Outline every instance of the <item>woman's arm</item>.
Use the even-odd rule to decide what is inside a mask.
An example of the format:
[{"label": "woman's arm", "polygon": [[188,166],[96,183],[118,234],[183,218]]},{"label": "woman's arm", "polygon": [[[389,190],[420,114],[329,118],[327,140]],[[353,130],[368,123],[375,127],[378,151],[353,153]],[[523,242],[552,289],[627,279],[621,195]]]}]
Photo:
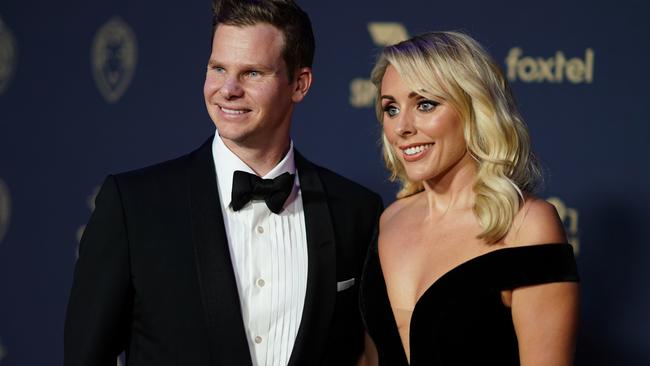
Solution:
[{"label": "woman's arm", "polygon": [[[513,321],[518,340],[521,366],[572,366],[579,315],[579,287],[577,282],[557,282],[519,288],[512,290],[510,301]],[[554,207],[545,201],[538,199],[531,199],[522,209],[525,213],[516,236],[516,244],[523,245],[538,243],[557,243],[566,242],[563,227]]]},{"label": "woman's arm", "polygon": [[578,320],[578,284],[574,282],[562,282],[560,283],[552,283],[515,289],[512,293],[512,317],[518,341],[521,365],[526,366],[567,366],[572,365]]}]

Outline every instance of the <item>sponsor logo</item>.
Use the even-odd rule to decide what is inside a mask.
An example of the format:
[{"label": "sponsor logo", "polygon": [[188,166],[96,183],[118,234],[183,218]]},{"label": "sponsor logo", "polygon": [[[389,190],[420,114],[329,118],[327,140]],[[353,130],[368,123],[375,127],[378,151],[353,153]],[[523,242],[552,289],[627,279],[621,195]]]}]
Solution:
[{"label": "sponsor logo", "polygon": [[505,60],[507,71],[507,77],[511,82],[520,81],[527,83],[540,83],[544,82],[555,83],[561,83],[565,81],[575,84],[587,83],[588,84],[593,83],[595,55],[593,49],[587,48],[584,54],[584,58],[575,57],[568,59],[562,51],[557,51],[554,56],[548,58],[523,56],[523,50],[518,47],[511,48]]},{"label": "sponsor logo", "polygon": [[409,38],[408,32],[406,28],[402,23],[396,22],[369,22],[367,27],[374,44],[378,46],[386,46],[398,43]]},{"label": "sponsor logo", "polygon": [[[394,44],[409,38],[408,32],[406,28],[402,23],[392,22],[372,22],[367,25],[368,31],[374,44],[378,46],[382,47]],[[376,88],[368,78],[354,78],[350,84],[350,91],[349,102],[353,107],[360,108],[372,107],[375,101]]]},{"label": "sponsor logo", "polygon": [[574,253],[578,255],[580,250],[579,229],[578,225],[579,221],[579,216],[578,211],[574,208],[569,207],[559,198],[555,197],[551,197],[546,200],[553,205],[554,205],[562,222],[563,222],[569,243],[573,246]]},{"label": "sponsor logo", "polygon": [[17,50],[15,40],[12,33],[2,19],[0,17],[0,96],[7,90],[15,70],[17,58]]},{"label": "sponsor logo", "polygon": [[115,103],[121,98],[128,88],[134,76],[137,62],[137,40],[130,26],[119,17],[113,17],[99,29],[92,43],[91,56],[92,71],[97,87],[101,94],[108,103]]},{"label": "sponsor logo", "polygon": [[376,88],[374,84],[369,79],[361,78],[356,78],[351,81],[350,86],[350,94],[349,101],[352,106],[359,108],[372,107],[375,101]]},{"label": "sponsor logo", "polygon": [[5,235],[8,229],[10,220],[11,208],[11,204],[10,193],[7,186],[1,178],[0,181],[0,243],[2,242]]}]

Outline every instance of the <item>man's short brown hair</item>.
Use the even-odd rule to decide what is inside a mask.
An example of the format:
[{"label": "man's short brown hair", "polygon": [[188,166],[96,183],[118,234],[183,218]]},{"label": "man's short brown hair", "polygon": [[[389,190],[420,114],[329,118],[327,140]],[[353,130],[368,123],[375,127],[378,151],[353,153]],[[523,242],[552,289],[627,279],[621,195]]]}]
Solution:
[{"label": "man's short brown hair", "polygon": [[212,34],[213,38],[219,24],[242,27],[247,26],[252,26],[259,23],[267,23],[281,30],[284,36],[283,56],[287,69],[289,79],[293,80],[297,69],[304,67],[312,67],[315,45],[311,22],[308,15],[293,0],[213,0],[213,25]]}]

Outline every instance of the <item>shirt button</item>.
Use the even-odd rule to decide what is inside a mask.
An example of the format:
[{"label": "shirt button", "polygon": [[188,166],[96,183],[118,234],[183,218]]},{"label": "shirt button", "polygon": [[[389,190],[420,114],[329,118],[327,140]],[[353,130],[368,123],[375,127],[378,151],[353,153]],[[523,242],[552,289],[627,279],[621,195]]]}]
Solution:
[{"label": "shirt button", "polygon": [[257,285],[261,288],[265,286],[265,281],[261,278],[257,280]]},{"label": "shirt button", "polygon": [[257,335],[254,339],[254,340],[256,344],[260,344],[262,341],[262,337],[258,336]]},{"label": "shirt button", "polygon": [[257,228],[256,229],[259,234],[262,234],[264,232],[264,228],[261,226],[257,226]]}]

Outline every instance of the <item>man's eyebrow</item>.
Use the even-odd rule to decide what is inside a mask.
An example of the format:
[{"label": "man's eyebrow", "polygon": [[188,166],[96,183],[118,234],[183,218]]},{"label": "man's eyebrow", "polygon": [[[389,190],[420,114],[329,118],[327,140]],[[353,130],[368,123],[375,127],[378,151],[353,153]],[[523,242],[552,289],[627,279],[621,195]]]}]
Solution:
[{"label": "man's eyebrow", "polygon": [[273,68],[267,65],[261,64],[244,64],[240,66],[244,69],[249,69],[265,71],[272,70]]},{"label": "man's eyebrow", "polygon": [[[236,66],[240,68],[247,70],[255,70],[268,71],[273,69],[272,67],[262,64],[256,64],[252,63],[250,64],[240,64]],[[208,62],[208,66],[211,67],[220,66],[224,66],[222,62],[218,61],[219,60],[210,59]]]}]

